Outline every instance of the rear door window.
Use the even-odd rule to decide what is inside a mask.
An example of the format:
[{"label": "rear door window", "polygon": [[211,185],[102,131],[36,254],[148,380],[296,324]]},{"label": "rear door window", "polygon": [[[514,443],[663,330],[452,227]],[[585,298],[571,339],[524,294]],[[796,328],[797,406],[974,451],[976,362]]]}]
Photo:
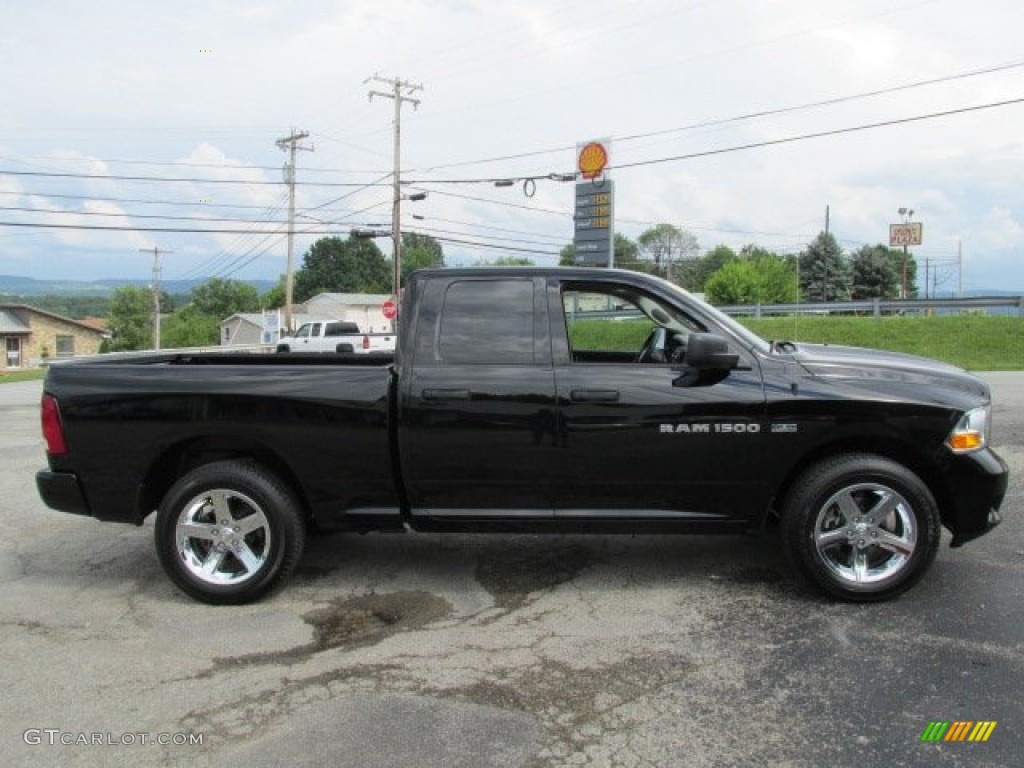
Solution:
[{"label": "rear door window", "polygon": [[504,279],[500,280],[469,280],[450,283],[444,296],[436,352],[436,361],[445,364],[473,364],[526,365],[534,363],[534,287],[531,279]]}]

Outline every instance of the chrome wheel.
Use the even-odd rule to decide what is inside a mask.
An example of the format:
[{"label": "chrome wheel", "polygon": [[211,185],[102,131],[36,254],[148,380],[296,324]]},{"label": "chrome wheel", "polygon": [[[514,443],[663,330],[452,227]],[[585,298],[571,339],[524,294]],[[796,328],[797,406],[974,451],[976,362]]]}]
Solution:
[{"label": "chrome wheel", "polygon": [[178,555],[189,572],[206,583],[219,585],[234,584],[247,580],[260,571],[266,564],[271,544],[270,526],[266,516],[257,503],[242,493],[226,489],[215,489],[193,497],[182,510],[175,531]]},{"label": "chrome wheel", "polygon": [[827,569],[836,577],[854,589],[866,587],[891,578],[906,566],[916,549],[918,533],[916,521],[908,501],[891,487],[873,483],[863,483],[844,488],[831,496],[817,514],[813,535],[816,549]]},{"label": "chrome wheel", "polygon": [[934,560],[940,540],[941,524],[938,506],[928,486],[911,469],[887,457],[864,453],[840,454],[808,466],[789,488],[780,505],[784,551],[800,577],[835,598],[860,602],[885,600],[900,594],[918,582]]}]

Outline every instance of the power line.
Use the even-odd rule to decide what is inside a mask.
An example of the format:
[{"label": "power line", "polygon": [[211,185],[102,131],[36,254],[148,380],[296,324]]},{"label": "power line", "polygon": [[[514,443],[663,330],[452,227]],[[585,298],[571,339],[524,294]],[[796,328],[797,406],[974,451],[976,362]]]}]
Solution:
[{"label": "power line", "polygon": [[[18,222],[0,221],[0,226],[40,229],[55,229],[97,231],[167,232],[201,234],[264,234],[250,229],[209,228],[167,227],[148,227],[105,225],[84,225]],[[332,234],[331,230],[305,229],[297,231],[302,234]]]},{"label": "power line", "polygon": [[[433,237],[437,241],[457,244],[485,249],[525,253],[529,253],[550,256],[559,256],[559,252],[516,247],[462,239],[461,238],[443,237]],[[417,234],[426,234],[414,230],[410,233]]]},{"label": "power line", "polygon": [[[978,76],[1024,67],[1024,61],[1015,61],[1008,63],[915,82],[807,103],[757,111],[735,116],[690,124],[685,126],[623,136],[612,136],[616,143],[632,141],[756,119],[860,100]],[[409,172],[429,173],[438,170],[534,157],[571,151],[575,150],[575,144],[553,148],[432,166],[422,169],[415,169]]]},{"label": "power line", "polygon": [[[494,240],[530,245],[547,246],[553,245],[552,243],[535,240],[497,236],[489,236]],[[466,235],[467,233],[456,231],[437,228],[421,226],[415,229],[420,233],[438,233],[444,235]]]},{"label": "power line", "polygon": [[[138,182],[196,183],[209,184],[248,185],[275,185],[281,182],[262,180],[222,179],[145,176],[132,176],[109,174],[90,174],[63,172],[17,171],[0,169],[0,175],[57,178],[74,178],[94,180],[110,180]],[[364,187],[368,185],[354,182],[321,182],[311,181],[301,183],[302,186],[331,187]]]},{"label": "power line", "polygon": [[[231,244],[223,248],[213,257],[190,270],[181,279],[197,276],[207,271],[213,271],[219,260],[231,258],[231,249],[241,247],[244,242],[257,236],[257,232],[251,232],[244,235],[239,235],[232,240]],[[274,206],[266,209],[260,223],[267,222],[280,211],[280,207]],[[264,234],[254,248],[271,236]],[[282,191],[282,202],[285,195]]]},{"label": "power line", "polygon": [[426,220],[432,222],[441,222],[469,227],[475,229],[479,229],[516,234],[541,237],[547,237],[553,239],[563,240],[553,236],[549,236],[539,233],[522,230],[485,225],[469,222],[454,220],[432,216],[428,217],[422,217],[414,215],[413,218],[419,220]]},{"label": "power line", "polygon": [[244,204],[212,203],[189,201],[153,200],[133,198],[106,197],[91,195],[76,195],[41,192],[0,191],[0,195],[15,196],[21,197],[31,195],[41,196],[46,198],[59,199],[84,200],[102,202],[127,203],[150,205],[156,205],[187,206],[191,207],[200,206],[210,208],[265,209],[266,205]]},{"label": "power line", "polygon": [[[0,211],[11,211],[44,214],[53,214],[73,216],[95,216],[140,219],[149,219],[206,222],[223,222],[256,224],[265,223],[266,219],[258,220],[235,218],[190,216],[176,216],[152,214],[143,214],[124,212],[79,211],[48,208],[40,208],[5,206],[0,206]],[[280,210],[274,207],[274,211]]]},{"label": "power line", "polygon": [[839,135],[939,118],[1014,105],[1024,103],[1024,97],[1002,101],[891,120],[850,127],[817,132],[741,145],[674,156],[609,166],[608,170],[617,170],[729,153],[831,136]]},{"label": "power line", "polygon": [[[32,155],[22,159],[4,155],[0,155],[0,160],[38,167],[49,167],[34,163],[27,162],[29,159],[68,162],[82,162],[86,161],[97,162],[110,165],[134,165],[164,167],[189,168],[250,171],[255,170],[273,172],[280,172],[280,167],[274,166],[235,164],[201,163],[195,163],[180,161],[157,161],[121,158],[100,158],[96,157],[80,158],[59,157],[44,155]],[[374,174],[379,172],[375,171],[352,169],[323,168],[308,168],[304,171],[314,173],[359,174]],[[323,134],[315,133],[314,135],[323,136]]]},{"label": "power line", "polygon": [[[825,137],[845,134],[946,117],[1014,105],[1024,102],[1024,97],[890,120],[775,139],[685,154],[607,166],[608,171],[638,167],[723,154]],[[575,178],[575,172],[567,172],[499,178],[494,177],[470,179],[413,179],[401,182],[404,184],[425,186],[433,184],[453,185],[475,183],[494,183],[500,181],[524,181],[550,179],[560,181],[569,181]]]}]

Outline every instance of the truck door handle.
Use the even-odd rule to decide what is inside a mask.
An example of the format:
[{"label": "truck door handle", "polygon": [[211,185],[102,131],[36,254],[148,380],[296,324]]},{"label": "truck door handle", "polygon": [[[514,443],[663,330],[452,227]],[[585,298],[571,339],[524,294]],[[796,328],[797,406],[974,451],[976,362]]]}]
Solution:
[{"label": "truck door handle", "polygon": [[423,399],[435,401],[442,400],[470,400],[470,394],[469,390],[463,389],[443,389],[424,389],[422,392]]},{"label": "truck door handle", "polygon": [[620,396],[620,392],[616,390],[590,389],[573,389],[570,394],[571,401],[578,402],[607,403],[618,402]]}]

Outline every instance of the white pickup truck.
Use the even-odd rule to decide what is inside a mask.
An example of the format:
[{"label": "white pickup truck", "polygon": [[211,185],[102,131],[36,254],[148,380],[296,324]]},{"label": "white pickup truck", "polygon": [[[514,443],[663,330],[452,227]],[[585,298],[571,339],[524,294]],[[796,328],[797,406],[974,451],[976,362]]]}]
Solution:
[{"label": "white pickup truck", "polygon": [[363,333],[356,323],[347,321],[320,320],[303,323],[294,335],[281,338],[276,347],[277,353],[302,352],[363,354],[376,353],[393,353],[395,349],[396,335],[392,333]]}]

